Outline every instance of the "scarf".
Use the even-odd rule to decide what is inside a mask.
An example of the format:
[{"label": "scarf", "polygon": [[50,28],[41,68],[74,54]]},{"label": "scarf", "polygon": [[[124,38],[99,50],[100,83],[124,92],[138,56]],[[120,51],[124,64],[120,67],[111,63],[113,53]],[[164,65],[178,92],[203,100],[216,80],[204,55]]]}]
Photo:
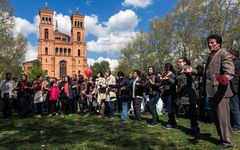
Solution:
[{"label": "scarf", "polygon": [[21,90],[22,92],[25,91],[26,85],[27,85],[27,81],[25,80],[23,80],[21,86]]},{"label": "scarf", "polygon": [[64,91],[68,97],[70,96],[69,91],[69,87],[67,81],[64,85]]}]

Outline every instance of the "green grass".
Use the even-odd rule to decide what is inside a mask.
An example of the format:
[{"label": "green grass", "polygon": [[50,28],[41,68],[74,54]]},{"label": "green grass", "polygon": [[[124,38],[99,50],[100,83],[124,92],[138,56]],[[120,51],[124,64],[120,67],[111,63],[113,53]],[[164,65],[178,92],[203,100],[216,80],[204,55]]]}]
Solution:
[{"label": "green grass", "polygon": [[[197,149],[201,150],[218,149],[216,143],[219,138],[216,132],[214,125],[205,124],[200,122],[201,134],[197,137],[192,137],[186,134],[187,128],[189,128],[189,119],[178,118],[177,120],[179,127],[178,129],[166,130],[163,127],[167,120],[167,116],[161,116],[161,121],[155,126],[150,126],[145,122],[151,117],[148,115],[143,115],[144,120],[140,122],[129,121],[125,122],[119,122],[118,119],[119,116],[115,116],[115,120],[110,120],[107,118],[99,118],[95,116],[80,116],[76,114],[72,116],[66,116],[63,118],[56,116],[50,118],[44,117],[40,119],[32,118],[20,119],[16,117],[7,120],[3,119],[0,119],[0,149],[21,149],[25,150],[46,149],[52,149],[57,150],[68,149],[72,150],[79,149],[85,150],[90,149],[97,150],[104,149],[108,150],[115,149],[119,150],[132,149],[130,150],[154,149],[158,150],[163,149],[172,150],[179,149],[188,150]],[[240,132],[234,132],[235,147],[231,149],[240,149]]]}]

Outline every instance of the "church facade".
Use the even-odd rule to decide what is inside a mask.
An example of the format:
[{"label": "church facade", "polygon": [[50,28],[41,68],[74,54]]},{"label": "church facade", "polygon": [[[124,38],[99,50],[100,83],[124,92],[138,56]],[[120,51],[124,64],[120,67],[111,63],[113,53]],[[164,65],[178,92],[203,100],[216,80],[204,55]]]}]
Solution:
[{"label": "church facade", "polygon": [[[40,60],[42,68],[45,72],[47,76],[53,77],[60,78],[67,75],[71,76],[74,74],[83,74],[85,69],[87,68],[86,47],[85,39],[84,20],[84,16],[77,14],[72,14],[71,19],[71,35],[67,35],[58,31],[58,25],[56,20],[55,30],[53,21],[54,11],[47,9],[42,9],[39,13],[40,18],[39,31],[40,31],[38,43],[38,59]],[[25,69],[24,63],[23,66]]]}]

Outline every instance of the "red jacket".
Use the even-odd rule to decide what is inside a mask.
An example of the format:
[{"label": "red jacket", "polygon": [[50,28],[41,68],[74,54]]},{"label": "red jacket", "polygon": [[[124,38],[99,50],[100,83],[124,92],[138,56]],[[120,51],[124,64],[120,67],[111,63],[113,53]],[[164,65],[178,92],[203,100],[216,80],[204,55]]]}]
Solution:
[{"label": "red jacket", "polygon": [[58,99],[58,95],[59,95],[61,91],[57,88],[59,87],[55,87],[51,86],[49,89],[50,95],[50,101],[56,101]]}]

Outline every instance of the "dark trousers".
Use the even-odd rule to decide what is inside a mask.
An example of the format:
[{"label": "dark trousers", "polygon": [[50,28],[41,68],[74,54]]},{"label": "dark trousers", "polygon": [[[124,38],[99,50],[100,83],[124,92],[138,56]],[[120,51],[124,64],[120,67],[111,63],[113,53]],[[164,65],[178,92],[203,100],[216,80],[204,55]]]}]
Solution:
[{"label": "dark trousers", "polygon": [[56,113],[56,102],[58,101],[53,100],[55,101],[52,100],[50,101],[49,102],[49,106],[50,110],[49,108],[50,111],[49,112],[50,114],[55,113]]},{"label": "dark trousers", "polygon": [[64,114],[68,114],[69,112],[69,98],[65,97],[67,98],[62,98],[61,101],[62,111]]},{"label": "dark trousers", "polygon": [[168,124],[172,125],[176,125],[178,123],[176,123],[174,110],[175,102],[172,97],[173,96],[169,95],[165,97],[165,100],[164,100],[167,105],[168,119]]},{"label": "dark trousers", "polygon": [[141,120],[141,103],[142,99],[140,98],[134,98],[133,101],[133,105],[135,117],[136,120]]},{"label": "dark trousers", "polygon": [[21,97],[18,97],[18,113],[20,117],[26,117],[32,110],[31,111],[32,106],[31,108],[31,103],[29,99],[23,96],[19,96]]},{"label": "dark trousers", "polygon": [[191,128],[194,129],[195,129],[199,128],[197,120],[197,115],[196,104],[190,104],[189,107],[188,113],[189,115]]},{"label": "dark trousers", "polygon": [[10,97],[9,99],[9,94],[7,93],[5,94],[4,95],[4,96],[2,100],[2,109],[3,117],[6,118],[10,117],[12,112],[12,101],[13,101]]},{"label": "dark trousers", "polygon": [[157,95],[149,95],[149,99],[150,101],[148,107],[149,105],[149,110],[152,116],[152,118],[151,122],[156,122],[158,119],[158,117],[156,109],[156,105],[159,99],[159,94],[155,94]]},{"label": "dark trousers", "polygon": [[230,113],[229,98],[223,97],[225,98],[210,98],[210,99],[212,103],[213,111],[215,119],[215,125],[219,136],[222,143],[228,145],[233,145],[233,141],[232,130],[230,120]]},{"label": "dark trousers", "polygon": [[37,114],[41,115],[43,110],[43,102],[38,102],[40,103],[36,103],[37,113]]},{"label": "dark trousers", "polygon": [[69,99],[69,105],[70,113],[74,113],[75,111],[76,105],[75,107],[76,102],[75,104],[75,99]]}]

